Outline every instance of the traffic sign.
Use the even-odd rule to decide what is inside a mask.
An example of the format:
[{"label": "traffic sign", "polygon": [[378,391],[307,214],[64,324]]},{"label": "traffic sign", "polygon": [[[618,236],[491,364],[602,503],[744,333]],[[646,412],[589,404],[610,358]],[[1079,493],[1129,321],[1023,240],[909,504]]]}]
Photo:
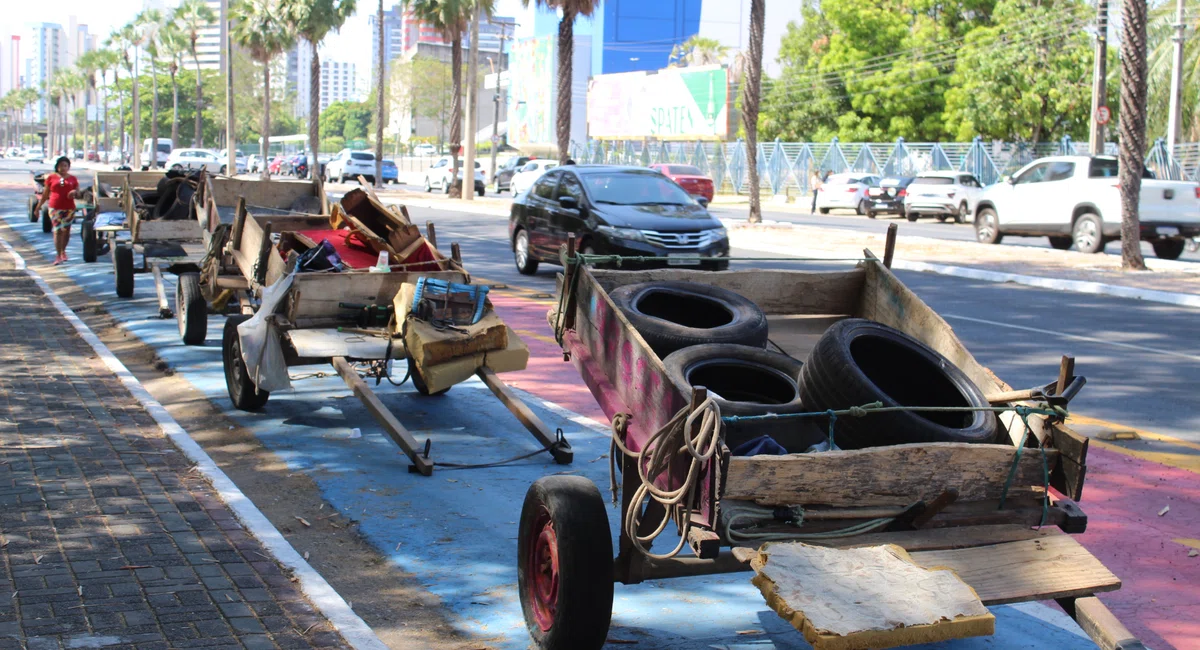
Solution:
[{"label": "traffic sign", "polygon": [[1111,110],[1106,106],[1099,106],[1096,111],[1096,122],[1100,125],[1106,125],[1111,120]]}]

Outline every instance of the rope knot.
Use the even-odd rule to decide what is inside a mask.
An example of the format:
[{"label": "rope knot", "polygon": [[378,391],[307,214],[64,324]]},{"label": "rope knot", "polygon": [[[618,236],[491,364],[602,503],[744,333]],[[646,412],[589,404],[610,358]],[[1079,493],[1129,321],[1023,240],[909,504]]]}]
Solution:
[{"label": "rope knot", "polygon": [[855,417],[863,417],[868,414],[868,410],[861,406],[853,406],[848,409],[848,415]]}]

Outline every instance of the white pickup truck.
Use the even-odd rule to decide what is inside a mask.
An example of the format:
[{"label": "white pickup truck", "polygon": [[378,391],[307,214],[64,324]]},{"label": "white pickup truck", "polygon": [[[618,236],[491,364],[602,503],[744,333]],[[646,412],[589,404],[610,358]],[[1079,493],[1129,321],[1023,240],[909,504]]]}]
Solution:
[{"label": "white pickup truck", "polygon": [[[999,243],[1004,235],[1027,236],[1047,236],[1053,248],[1065,250],[1074,245],[1079,252],[1093,253],[1102,251],[1106,243],[1120,238],[1121,212],[1118,184],[1118,160],[1110,156],[1055,156],[1036,160],[1006,179],[985,189],[976,204],[974,220],[977,238],[982,243]],[[1142,182],[1139,210],[1142,240],[1150,242],[1158,258],[1175,259],[1181,255],[1189,238],[1200,236],[1200,185],[1194,182],[1156,180],[1148,170]]]}]

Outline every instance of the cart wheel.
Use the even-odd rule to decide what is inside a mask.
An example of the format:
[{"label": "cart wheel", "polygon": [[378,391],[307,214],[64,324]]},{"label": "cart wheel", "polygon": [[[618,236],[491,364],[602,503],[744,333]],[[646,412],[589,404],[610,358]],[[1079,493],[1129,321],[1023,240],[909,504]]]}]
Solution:
[{"label": "cart wheel", "polygon": [[41,224],[43,233],[52,233],[52,222],[50,216],[50,212],[48,207],[43,206],[41,214]]},{"label": "cart wheel", "polygon": [[115,247],[114,258],[116,289],[117,296],[123,298],[131,298],[134,293],[134,264],[132,247],[126,244],[120,244]]},{"label": "cart wheel", "polygon": [[180,273],[176,286],[175,301],[175,312],[181,339],[185,345],[203,345],[207,331],[207,303],[200,290],[200,284],[199,273]]},{"label": "cart wheel", "polygon": [[35,223],[38,221],[37,206],[38,198],[31,196],[27,199],[28,208],[27,212],[30,223]]},{"label": "cart wheel", "polygon": [[239,314],[228,317],[225,323],[222,338],[223,365],[228,393],[235,408],[247,411],[257,410],[263,407],[269,399],[269,392],[257,390],[250,377],[241,355],[240,337],[237,331],[237,326],[251,317],[247,315]]},{"label": "cart wheel", "polygon": [[80,230],[82,239],[82,256],[84,262],[91,263],[96,261],[98,244],[93,222],[89,220],[85,220],[81,226]]},{"label": "cart wheel", "polygon": [[409,373],[412,384],[419,394],[423,396],[436,396],[444,394],[451,388],[448,387],[436,392],[431,393],[418,368],[410,355],[407,359],[410,371]]},{"label": "cart wheel", "polygon": [[549,476],[537,480],[527,491],[521,514],[518,547],[518,571],[519,595],[526,624],[536,647],[545,650],[599,649],[605,644],[611,619],[614,580],[612,541],[604,501],[594,483],[579,476]]}]

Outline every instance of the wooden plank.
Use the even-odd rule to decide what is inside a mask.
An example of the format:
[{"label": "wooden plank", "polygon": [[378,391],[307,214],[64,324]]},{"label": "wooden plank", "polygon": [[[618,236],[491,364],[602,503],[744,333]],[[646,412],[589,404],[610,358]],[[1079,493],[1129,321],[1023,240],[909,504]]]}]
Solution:
[{"label": "wooden plank", "polygon": [[1100,650],[1145,650],[1145,645],[1119,621],[1095,595],[1073,599],[1073,613],[1068,609],[1085,633],[1099,646]]},{"label": "wooden plank", "polygon": [[[1017,449],[1008,446],[959,443],[928,443],[881,447],[859,450],[773,456],[734,457],[730,459],[723,498],[755,501],[768,505],[813,504],[836,506],[907,506],[919,500],[931,501],[947,489],[958,489],[960,503],[1000,498]],[[1014,499],[1028,497],[1043,486],[1044,478],[1040,452],[1029,450],[1023,455],[1008,495]],[[1049,464],[1052,470],[1058,457],[1057,450],[1047,450]]]},{"label": "wooden plank", "polygon": [[297,274],[294,280],[293,291],[302,291],[305,297],[298,303],[295,313],[288,316],[294,321],[304,319],[352,318],[352,312],[338,307],[340,303],[389,306],[403,283],[414,282],[418,276],[423,276],[447,280],[453,282],[466,282],[466,276],[460,272],[447,271],[413,274],[400,272],[384,273],[369,273],[364,271],[339,273],[307,273]]},{"label": "wooden plank", "polygon": [[417,452],[420,445],[362,380],[354,369],[344,358],[334,357],[331,363],[342,378],[378,422],[390,438],[400,447],[413,463],[413,470],[427,476],[432,474],[434,466],[432,461]]},{"label": "wooden plank", "polygon": [[203,236],[202,229],[197,221],[190,219],[168,220],[154,220],[138,219],[134,237],[136,243],[155,241],[201,241]]},{"label": "wooden plank", "polygon": [[[416,319],[409,320],[405,338],[405,345],[411,356],[422,366],[439,364],[460,357],[507,347],[507,328],[502,320],[493,312],[489,311],[478,323],[457,327],[459,331],[438,329],[428,322]],[[395,295],[402,295],[401,291]]]},{"label": "wooden plank", "polygon": [[570,446],[565,440],[558,446],[556,433],[549,428],[497,375],[491,368],[485,366],[478,369],[477,374],[484,383],[491,391],[534,437],[540,444],[549,449],[558,464],[570,464],[573,459],[573,452]]},{"label": "wooden plank", "polygon": [[667,269],[625,271],[589,270],[606,292],[610,292],[618,286],[649,281],[686,281],[719,286],[735,292],[754,302],[767,314],[851,314],[856,312],[866,273],[861,267],[844,271],[816,272],[803,271],[759,270],[752,272],[719,272]]},{"label": "wooden plank", "polygon": [[1029,601],[1083,596],[1120,589],[1121,581],[1089,552],[1069,535],[1052,535],[1044,538],[962,549],[914,552],[911,557],[924,567],[946,567],[952,569],[977,592],[985,605],[995,605]]},{"label": "wooden plank", "polygon": [[911,552],[956,549],[993,545],[1002,543],[1038,539],[1065,534],[1060,529],[1053,527],[1034,528],[1017,525],[982,525],[908,531],[885,532],[811,543],[834,547],[867,546],[881,544],[895,544]]}]

